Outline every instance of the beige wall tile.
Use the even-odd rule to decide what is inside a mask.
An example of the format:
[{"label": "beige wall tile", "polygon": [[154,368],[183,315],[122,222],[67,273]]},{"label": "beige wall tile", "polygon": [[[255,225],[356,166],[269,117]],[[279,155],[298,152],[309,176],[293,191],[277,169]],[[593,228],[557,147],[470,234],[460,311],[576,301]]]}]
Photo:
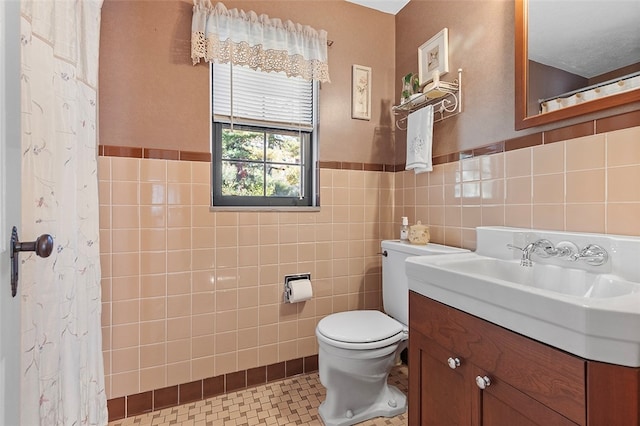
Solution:
[{"label": "beige wall tile", "polygon": [[531,148],[518,149],[520,150],[509,151],[505,153],[505,177],[508,178],[530,176],[532,171],[532,152]]},{"label": "beige wall tile", "polygon": [[166,382],[167,370],[165,365],[155,367],[141,369],[139,377],[140,381],[140,391],[143,392],[151,390],[160,389],[166,387]]},{"label": "beige wall tile", "polygon": [[100,181],[112,181],[111,170],[111,161],[113,157],[99,156],[97,160],[98,173],[98,177]]},{"label": "beige wall tile", "polygon": [[160,228],[142,228],[139,233],[140,237],[140,251],[166,251],[167,247],[167,230]]},{"label": "beige wall tile", "polygon": [[640,201],[640,173],[640,165],[633,165],[635,166],[609,167],[607,170],[607,201],[612,202],[636,202]]},{"label": "beige wall tile", "polygon": [[191,356],[191,340],[187,339],[179,340],[167,342],[166,346],[167,354],[167,363],[173,363],[189,360]]},{"label": "beige wall tile", "polygon": [[191,227],[191,206],[168,206],[166,209],[166,223],[168,227]]},{"label": "beige wall tile", "polygon": [[630,165],[636,165],[640,163],[640,145],[638,141],[640,137],[640,127],[635,127],[612,132],[607,134],[607,164],[609,167]]},{"label": "beige wall tile", "polygon": [[136,345],[136,347],[114,350],[111,351],[111,356],[112,374],[122,373],[129,371],[137,371],[139,368],[139,349]]},{"label": "beige wall tile", "polygon": [[507,178],[505,187],[506,189],[505,202],[507,205],[514,204],[530,204],[532,201],[532,178],[527,176],[523,177]]},{"label": "beige wall tile", "polygon": [[140,182],[166,182],[167,174],[167,160],[147,159],[140,162],[140,178],[139,176]]},{"label": "beige wall tile", "polygon": [[159,320],[157,321],[143,321],[139,323],[140,331],[140,345],[146,345],[155,344],[164,342],[166,339],[166,320]]},{"label": "beige wall tile", "polygon": [[215,315],[215,333],[224,332],[236,331],[238,328],[238,312],[235,310],[227,310],[225,311],[218,311]]},{"label": "beige wall tile", "polygon": [[566,173],[566,199],[567,203],[605,203],[606,177],[604,169],[589,170],[570,172]]},{"label": "beige wall tile", "polygon": [[139,184],[139,189],[140,205],[162,205],[166,204],[167,197],[166,196],[166,187],[163,182],[159,182],[149,183],[145,182]]},{"label": "beige wall tile", "polygon": [[575,232],[605,233],[606,229],[605,212],[606,210],[604,201],[603,203],[581,204],[566,204],[566,230]]},{"label": "beige wall tile", "polygon": [[[505,207],[502,203],[497,205],[483,205],[481,208],[481,226],[505,226]],[[464,233],[462,237],[465,237]]]},{"label": "beige wall tile", "polygon": [[462,208],[461,226],[465,228],[474,228],[482,225],[482,210],[480,206],[466,206]]},{"label": "beige wall tile", "polygon": [[[167,210],[165,206],[139,206],[139,223],[141,228],[165,228],[167,221]],[[136,215],[135,220],[138,224],[138,213],[136,210],[135,215]]]},{"label": "beige wall tile", "polygon": [[498,154],[490,155],[486,155],[479,157],[480,161],[480,175],[482,180],[497,179],[504,178],[505,172],[505,156],[502,152]]},{"label": "beige wall tile", "polygon": [[182,183],[186,183],[191,181],[191,162],[183,161],[167,161],[167,182]]},{"label": "beige wall tile", "polygon": [[563,173],[565,169],[565,156],[564,152],[565,144],[564,142],[559,142],[546,145],[537,146],[532,149],[533,157],[532,165],[533,165],[532,171],[534,175],[557,173]]},{"label": "beige wall tile", "polygon": [[191,335],[191,317],[186,317],[171,318],[167,320],[167,341],[179,340],[189,338]]},{"label": "beige wall tile", "polygon": [[163,251],[156,252],[140,252],[140,270],[141,274],[158,274],[167,272],[166,268],[167,262],[167,253]]},{"label": "beige wall tile", "polygon": [[127,395],[139,393],[139,371],[130,371],[125,373],[112,373],[110,377],[111,381],[111,389],[110,398],[114,398]]},{"label": "beige wall tile", "polygon": [[607,206],[607,233],[634,236],[640,236],[640,203],[609,203]]},{"label": "beige wall tile", "polygon": [[195,183],[202,184],[210,185],[211,173],[211,163],[207,162],[191,162],[191,171],[192,175],[190,180]]},{"label": "beige wall tile", "polygon": [[217,344],[214,345],[214,335],[204,335],[202,336],[196,336],[192,337],[191,342],[192,349],[191,354],[191,358],[199,358],[213,356],[214,354],[214,346],[217,347]]},{"label": "beige wall tile", "polygon": [[161,343],[159,344],[149,345],[145,345],[140,347],[140,365],[141,369],[153,367],[164,366],[166,363],[166,343]]},{"label": "beige wall tile", "polygon": [[157,297],[153,298],[140,299],[140,321],[149,321],[158,320],[166,318],[167,300],[163,297]]},{"label": "beige wall tile", "polygon": [[185,361],[186,362],[172,363],[167,365],[167,386],[171,386],[191,382],[191,362]]},{"label": "beige wall tile", "polygon": [[140,297],[139,276],[131,275],[132,276],[115,277],[111,280],[111,300],[115,301],[136,300]]},{"label": "beige wall tile", "polygon": [[184,250],[191,249],[193,245],[191,240],[192,228],[186,227],[182,228],[171,228],[166,230],[166,248],[169,250]]},{"label": "beige wall tile", "polygon": [[191,248],[195,249],[208,248],[213,248],[215,245],[215,228],[211,227],[191,227]]},{"label": "beige wall tile", "polygon": [[112,340],[111,349],[115,350],[133,347],[139,345],[140,343],[139,327],[137,323],[129,323],[131,324],[120,325],[112,327]]},{"label": "beige wall tile", "polygon": [[533,207],[532,226],[536,229],[559,230],[564,230],[565,226],[564,219],[565,221],[565,206],[562,204],[535,204]]},{"label": "beige wall tile", "polygon": [[256,307],[252,307],[250,308],[244,308],[238,309],[238,330],[251,327],[257,327],[259,324],[259,309]]},{"label": "beige wall tile", "polygon": [[526,204],[522,205],[505,205],[505,218],[504,223],[506,226],[517,227],[530,228],[533,226],[532,217],[532,208],[530,204]]},{"label": "beige wall tile", "polygon": [[481,176],[481,163],[479,157],[474,157],[472,158],[464,159],[460,161],[461,177],[461,182],[465,182],[476,181],[480,180]]},{"label": "beige wall tile", "polygon": [[566,142],[566,166],[567,172],[572,171],[594,169],[605,167],[605,154],[606,146],[604,134],[599,134],[571,140]]},{"label": "beige wall tile", "polygon": [[137,206],[114,206],[111,207],[111,221],[113,229],[136,229],[140,227],[140,213],[143,209]]},{"label": "beige wall tile", "polygon": [[535,175],[533,178],[533,204],[556,203],[562,203],[565,201],[564,178],[564,174],[549,174],[545,175]]},{"label": "beige wall tile", "polygon": [[198,358],[194,358],[191,363],[192,367],[192,381],[213,377],[215,374],[215,356],[208,356],[206,357]]},{"label": "beige wall tile", "polygon": [[215,313],[209,313],[207,314],[195,315],[191,318],[192,320],[192,336],[200,336],[213,334],[215,333],[216,317]]},{"label": "beige wall tile", "polygon": [[113,181],[139,181],[139,165],[141,160],[133,158],[119,157],[111,157],[111,177]]}]

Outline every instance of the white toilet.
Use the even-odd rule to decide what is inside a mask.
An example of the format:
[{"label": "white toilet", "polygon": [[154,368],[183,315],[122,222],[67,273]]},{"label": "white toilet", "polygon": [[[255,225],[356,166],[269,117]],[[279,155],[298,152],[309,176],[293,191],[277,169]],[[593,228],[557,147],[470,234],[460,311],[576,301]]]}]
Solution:
[{"label": "white toilet", "polygon": [[395,241],[382,241],[383,260],[382,265],[382,280],[384,313],[372,310],[348,311],[328,315],[319,322],[316,330],[319,346],[319,378],[326,390],[326,398],[319,407],[319,413],[326,426],[352,425],[374,417],[392,417],[405,412],[407,404],[406,396],[395,387],[387,384],[387,377],[401,351],[407,347],[408,331],[408,282],[405,272],[405,259],[409,257],[462,252],[466,250],[434,244],[423,246],[412,245]]}]

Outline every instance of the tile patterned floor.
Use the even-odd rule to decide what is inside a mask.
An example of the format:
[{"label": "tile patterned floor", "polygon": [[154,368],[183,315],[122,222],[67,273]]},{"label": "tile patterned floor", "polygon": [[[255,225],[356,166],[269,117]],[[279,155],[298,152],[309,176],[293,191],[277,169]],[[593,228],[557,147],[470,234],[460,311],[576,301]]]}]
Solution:
[{"label": "tile patterned floor", "polygon": [[[319,381],[317,372],[294,377],[196,402],[109,423],[109,426],[219,426],[286,425],[322,425],[317,409],[325,395],[325,389]],[[389,383],[393,384],[406,394],[408,387],[407,365],[395,366],[389,377]],[[360,424],[364,426],[407,425],[407,413],[391,418],[376,418]]]}]

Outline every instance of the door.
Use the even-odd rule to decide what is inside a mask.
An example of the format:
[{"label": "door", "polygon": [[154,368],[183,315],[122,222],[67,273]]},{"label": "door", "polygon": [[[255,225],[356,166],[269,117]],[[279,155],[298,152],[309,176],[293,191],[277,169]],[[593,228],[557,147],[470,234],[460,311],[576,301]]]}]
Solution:
[{"label": "door", "polygon": [[20,122],[20,91],[19,16],[20,4],[18,0],[0,1],[0,425],[19,425],[20,365],[20,297],[11,297],[9,243],[12,226],[20,227],[20,182],[21,166],[20,147],[21,143]]}]

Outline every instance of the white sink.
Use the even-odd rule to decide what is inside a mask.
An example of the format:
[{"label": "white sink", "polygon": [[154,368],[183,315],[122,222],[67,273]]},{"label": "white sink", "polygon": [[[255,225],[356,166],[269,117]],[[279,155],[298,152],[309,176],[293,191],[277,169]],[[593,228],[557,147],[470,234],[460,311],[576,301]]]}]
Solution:
[{"label": "white sink", "polygon": [[[477,252],[426,257],[412,257],[407,260],[406,266],[410,289],[423,295],[537,340],[587,359],[634,367],[640,366],[640,238],[592,234],[585,234],[498,227],[482,227],[477,229]],[[520,253],[509,249],[507,243],[521,247],[540,239],[549,239],[554,245],[563,242],[571,242],[580,247],[595,243],[607,250],[610,259],[602,266],[594,266],[580,260],[572,262],[565,258],[531,256],[533,267],[520,266]]]}]

